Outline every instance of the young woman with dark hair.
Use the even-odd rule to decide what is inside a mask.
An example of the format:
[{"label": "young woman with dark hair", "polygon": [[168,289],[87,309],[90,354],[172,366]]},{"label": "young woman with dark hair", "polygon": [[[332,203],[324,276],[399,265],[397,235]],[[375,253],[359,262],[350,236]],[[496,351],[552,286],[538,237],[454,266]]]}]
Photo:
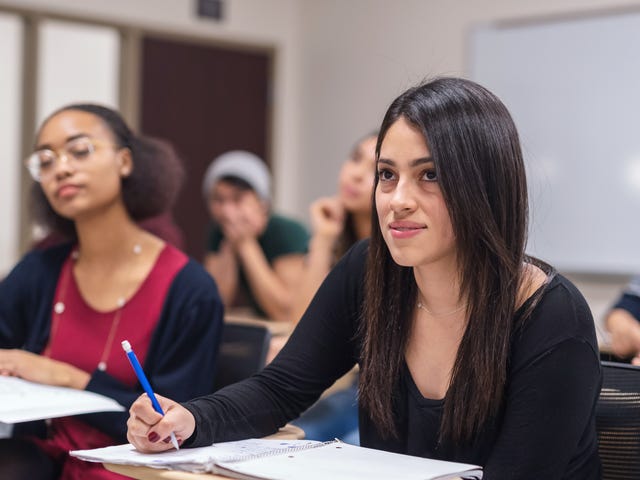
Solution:
[{"label": "young woman with dark hair", "polygon": [[[27,254],[0,284],[0,374],[20,377],[34,382],[101,393],[128,407],[143,392],[119,344],[126,338],[135,349],[155,389],[166,394],[186,399],[213,391],[213,372],[223,317],[223,307],[214,282],[198,263],[138,226],[136,222],[168,210],[177,195],[182,169],[178,159],[162,142],[139,137],[130,130],[117,112],[98,105],[70,105],[47,117],[37,134],[35,148],[26,165],[35,181],[34,197],[40,220],[53,232],[71,239],[69,243]],[[60,478],[121,478],[98,465],[81,462],[68,456],[68,450],[99,447],[121,442],[125,439],[126,413],[99,413],[54,419],[46,425],[16,425],[13,438],[0,441],[0,477],[21,479]]]},{"label": "young woman with dark hair", "polygon": [[600,387],[600,365],[593,320],[585,300],[573,285],[547,265],[525,255],[527,224],[527,195],[524,164],[514,123],[500,100],[478,84],[463,79],[439,78],[404,92],[387,109],[378,140],[372,240],[357,243],[328,275],[288,342],[271,364],[261,374],[212,395],[181,404],[161,398],[166,414],[162,419],[143,397],[132,405],[127,438],[141,451],[160,451],[171,446],[153,440],[166,438],[171,430],[189,445],[265,435],[299,415],[338,377],[358,362],[360,366],[360,439],[363,446],[420,456],[480,464],[486,480],[525,479],[599,480],[600,476],[594,410]]}]

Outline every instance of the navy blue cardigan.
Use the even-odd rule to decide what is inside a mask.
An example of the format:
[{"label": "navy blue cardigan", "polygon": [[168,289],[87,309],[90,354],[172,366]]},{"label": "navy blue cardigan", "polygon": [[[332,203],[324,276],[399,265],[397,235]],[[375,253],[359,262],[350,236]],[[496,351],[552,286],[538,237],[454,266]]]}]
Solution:
[{"label": "navy blue cardigan", "polygon": [[[156,393],[182,401],[213,392],[213,375],[223,321],[223,305],[214,281],[198,263],[190,259],[173,280],[165,299],[160,318],[155,328],[143,367]],[[71,249],[71,245],[64,245],[45,250],[29,252],[0,284],[0,348],[19,348],[39,354],[44,350],[50,334],[52,305],[61,268]],[[86,390],[112,397],[127,409],[143,391],[139,384],[133,390],[107,373],[95,369]],[[128,412],[86,414],[79,417],[119,441],[126,441],[126,423]]]}]

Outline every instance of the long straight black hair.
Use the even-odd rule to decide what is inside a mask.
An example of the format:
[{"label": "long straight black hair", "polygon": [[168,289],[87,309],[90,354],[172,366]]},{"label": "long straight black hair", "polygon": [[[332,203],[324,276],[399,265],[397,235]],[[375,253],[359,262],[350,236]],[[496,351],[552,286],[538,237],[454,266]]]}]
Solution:
[{"label": "long straight black hair", "polygon": [[[523,262],[527,261],[525,250],[528,216],[527,188],[524,165],[517,131],[509,112],[496,96],[475,82],[457,78],[439,78],[407,90],[391,103],[381,125],[376,152],[378,158],[387,130],[402,117],[422,132],[435,165],[439,183],[453,226],[456,242],[461,282],[461,296],[467,303],[468,322],[459,346],[445,400],[440,437],[457,443],[469,441],[496,415],[501,406],[507,373],[507,362],[519,292],[523,285]],[[373,225],[365,284],[366,298],[361,329],[362,347],[362,366],[360,380],[360,403],[384,436],[398,436],[393,413],[393,399],[404,357],[417,297],[417,287],[412,267],[401,267],[394,262],[383,239],[377,217],[374,198]]]}]

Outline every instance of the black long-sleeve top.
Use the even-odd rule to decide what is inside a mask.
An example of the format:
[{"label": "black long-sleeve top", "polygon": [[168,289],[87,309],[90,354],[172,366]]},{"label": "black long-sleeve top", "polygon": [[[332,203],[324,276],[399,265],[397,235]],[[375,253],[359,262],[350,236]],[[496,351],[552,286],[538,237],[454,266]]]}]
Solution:
[{"label": "black long-sleeve top", "polygon": [[[361,445],[389,451],[483,465],[485,480],[532,479],[594,480],[601,478],[594,418],[595,406],[601,383],[599,357],[592,317],[584,298],[569,281],[558,274],[547,286],[532,314],[513,335],[504,402],[498,418],[485,427],[470,445],[446,446],[437,442],[444,401],[424,398],[416,387],[406,366],[397,380],[396,422],[400,431],[399,440],[383,438],[366,412],[360,410]],[[188,443],[194,446],[269,434],[296,417],[314,402],[324,390],[359,361],[359,343],[356,335],[363,298],[363,285],[367,242],[360,242],[340,261],[326,279],[288,342],[276,359],[259,374],[245,381],[184,404],[195,416],[197,428]]]}]

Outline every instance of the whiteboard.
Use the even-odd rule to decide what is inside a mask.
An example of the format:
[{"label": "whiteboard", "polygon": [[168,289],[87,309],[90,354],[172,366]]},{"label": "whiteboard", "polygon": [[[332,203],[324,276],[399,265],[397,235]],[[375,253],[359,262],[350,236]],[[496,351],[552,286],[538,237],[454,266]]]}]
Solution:
[{"label": "whiteboard", "polygon": [[593,273],[640,273],[640,12],[534,23],[483,26],[473,31],[470,44],[470,77],[490,89],[502,99],[512,114],[521,136],[529,183],[530,217],[528,252],[551,263],[562,271]]}]

